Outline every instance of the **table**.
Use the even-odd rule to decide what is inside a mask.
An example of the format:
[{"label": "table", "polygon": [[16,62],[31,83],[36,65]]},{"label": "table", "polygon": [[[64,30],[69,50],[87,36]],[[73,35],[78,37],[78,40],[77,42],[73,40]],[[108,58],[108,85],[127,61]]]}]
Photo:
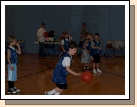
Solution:
[{"label": "table", "polygon": [[[45,44],[62,44],[59,42],[45,42]],[[39,44],[39,42],[34,42],[34,44]]]},{"label": "table", "polygon": [[[56,55],[57,53],[55,47],[56,46],[50,47],[47,46],[44,48],[48,49],[52,49],[52,56],[53,54],[53,49]],[[61,42],[44,42],[44,44],[50,44],[57,45],[61,45]],[[38,40],[37,42],[34,42],[34,44],[39,44]],[[47,51],[48,51],[48,50],[47,49]]]}]

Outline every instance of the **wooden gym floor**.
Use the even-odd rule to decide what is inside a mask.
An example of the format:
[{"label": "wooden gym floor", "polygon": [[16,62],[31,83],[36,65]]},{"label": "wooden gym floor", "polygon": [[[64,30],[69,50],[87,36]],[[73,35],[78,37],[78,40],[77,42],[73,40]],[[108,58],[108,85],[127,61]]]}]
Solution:
[{"label": "wooden gym floor", "polygon": [[[97,74],[93,74],[93,81],[89,83],[84,83],[81,79],[80,77],[73,76],[72,74],[68,74],[67,78],[68,84],[68,89],[63,91],[60,95],[124,95],[125,93],[125,58],[123,57],[113,57],[107,58],[101,57],[100,68],[103,72]],[[18,56],[19,60],[17,65],[18,71],[17,70],[18,79],[15,83],[15,86],[21,90],[21,92],[17,94],[20,95],[44,95],[46,90],[47,92],[57,86],[51,81],[53,71],[56,65],[56,64],[60,58],[59,56],[48,56],[45,58],[39,58],[38,55],[34,54],[23,54]],[[81,64],[81,58],[77,56],[74,56],[72,61],[71,68],[73,70],[76,72],[82,72],[83,66],[83,64]],[[6,77],[5,86],[6,90],[5,95],[7,95],[8,86],[7,79]],[[91,61],[90,68],[92,68],[92,63]]]}]

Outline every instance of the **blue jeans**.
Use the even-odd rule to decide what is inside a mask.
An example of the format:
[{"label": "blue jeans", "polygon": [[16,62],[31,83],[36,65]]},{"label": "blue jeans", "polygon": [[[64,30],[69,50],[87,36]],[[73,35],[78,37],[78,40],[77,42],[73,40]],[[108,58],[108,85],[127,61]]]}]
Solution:
[{"label": "blue jeans", "polygon": [[45,51],[44,42],[39,42],[39,56],[41,57],[45,57],[46,55]]}]

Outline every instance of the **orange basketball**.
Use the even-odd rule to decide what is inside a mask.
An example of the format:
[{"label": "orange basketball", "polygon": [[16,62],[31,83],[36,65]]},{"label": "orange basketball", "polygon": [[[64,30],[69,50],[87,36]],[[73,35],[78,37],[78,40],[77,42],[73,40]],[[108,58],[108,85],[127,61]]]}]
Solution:
[{"label": "orange basketball", "polygon": [[44,36],[47,37],[48,36],[48,32],[44,32]]},{"label": "orange basketball", "polygon": [[85,82],[87,83],[92,81],[93,80],[93,76],[91,72],[87,70],[85,71],[81,74],[81,79]]}]

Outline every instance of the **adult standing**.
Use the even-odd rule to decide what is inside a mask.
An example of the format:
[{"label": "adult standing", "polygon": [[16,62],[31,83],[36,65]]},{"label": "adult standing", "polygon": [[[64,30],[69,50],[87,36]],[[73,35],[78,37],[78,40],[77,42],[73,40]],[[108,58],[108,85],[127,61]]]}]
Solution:
[{"label": "adult standing", "polygon": [[45,49],[44,45],[45,39],[44,32],[46,32],[45,27],[45,23],[42,23],[40,28],[38,29],[37,33],[39,44],[39,57],[46,57]]},{"label": "adult standing", "polygon": [[84,41],[86,37],[85,36],[86,33],[88,33],[88,28],[86,27],[86,23],[82,23],[82,29],[80,35],[80,42],[79,43],[80,51],[79,55],[80,55],[82,50],[83,42]]}]

